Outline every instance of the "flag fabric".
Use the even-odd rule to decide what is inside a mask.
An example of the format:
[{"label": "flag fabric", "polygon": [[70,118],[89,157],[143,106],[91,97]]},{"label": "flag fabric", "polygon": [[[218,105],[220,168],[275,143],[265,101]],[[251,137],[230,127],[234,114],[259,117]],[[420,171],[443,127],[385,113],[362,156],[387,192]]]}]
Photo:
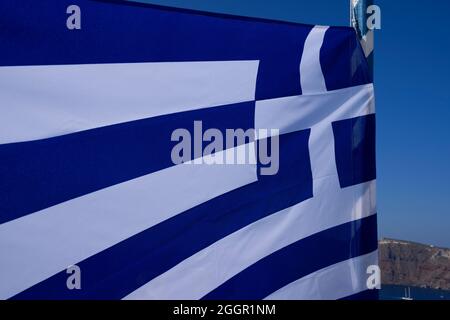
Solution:
[{"label": "flag fabric", "polygon": [[367,23],[369,15],[372,11],[370,10],[373,5],[374,0],[351,0],[351,10],[350,15],[352,24],[356,31],[365,55],[368,61],[369,67],[369,71],[373,74],[373,63],[374,57],[373,53],[374,47],[374,30],[370,29]]},{"label": "flag fabric", "polygon": [[[376,290],[367,290],[368,267],[377,263],[375,136],[374,89],[364,54],[353,28],[316,26],[200,12],[118,1],[66,0],[0,0],[0,299],[335,299],[376,297]],[[176,129],[183,128],[195,136],[195,123],[201,121],[203,130],[276,129],[278,133],[255,137],[255,141],[238,142],[216,153],[228,154],[244,146],[257,149],[264,140],[279,141],[277,174],[262,175],[263,161],[234,164],[194,162],[196,153],[188,154],[190,161],[175,165],[170,157],[176,143],[171,138]],[[72,271],[79,271],[79,287],[70,287]]]}]

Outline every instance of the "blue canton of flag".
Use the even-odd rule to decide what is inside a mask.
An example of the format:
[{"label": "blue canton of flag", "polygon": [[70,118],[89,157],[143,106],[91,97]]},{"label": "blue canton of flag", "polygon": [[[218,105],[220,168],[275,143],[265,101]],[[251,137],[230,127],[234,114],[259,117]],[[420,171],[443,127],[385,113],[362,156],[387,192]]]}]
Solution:
[{"label": "blue canton of flag", "polygon": [[[72,0],[0,0],[0,299],[330,299],[376,297],[376,290],[367,290],[368,267],[377,263],[375,139],[374,90],[364,54],[353,28],[314,26],[113,1],[76,0],[81,19],[78,28],[67,28],[66,21]],[[179,127],[192,132],[195,121],[201,121],[204,129],[279,129],[279,171],[273,175],[260,174],[263,163],[227,164],[173,164],[171,134]],[[81,288],[67,288],[69,266],[80,268]],[[238,143],[223,153],[232,152],[242,146]],[[258,144],[272,136],[256,138]]]}]

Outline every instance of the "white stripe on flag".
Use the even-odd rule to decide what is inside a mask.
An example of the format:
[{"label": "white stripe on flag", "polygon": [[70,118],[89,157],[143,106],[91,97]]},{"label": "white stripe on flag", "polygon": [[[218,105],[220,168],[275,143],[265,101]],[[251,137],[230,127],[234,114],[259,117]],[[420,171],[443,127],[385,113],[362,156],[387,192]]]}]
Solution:
[{"label": "white stripe on flag", "polygon": [[[167,219],[208,200],[257,180],[255,164],[229,165],[185,164],[172,167],[89,194],[17,219],[0,225],[0,299],[8,298],[80,261]],[[254,149],[255,143],[226,150],[226,154],[239,151],[249,146]],[[220,156],[224,151],[215,154]]]},{"label": "white stripe on flag", "polygon": [[334,300],[344,298],[359,293],[368,289],[365,281],[368,277],[367,268],[372,265],[378,265],[378,250],[374,252],[335,264],[320,270],[289,284],[265,298],[267,300]]},{"label": "white stripe on flag", "polygon": [[187,62],[141,63],[67,65],[6,67],[0,67],[0,144],[41,139],[114,124],[161,115],[247,101],[255,100],[256,80],[259,61],[219,61],[217,62]]},{"label": "white stripe on flag", "polygon": [[278,134],[283,134],[311,128],[323,122],[328,126],[332,121],[336,121],[373,113],[375,112],[374,101],[374,90],[372,84],[353,87],[337,90],[314,96],[303,95],[256,101],[255,120],[255,125],[256,129],[266,129],[275,128],[280,130]]},{"label": "white stripe on flag", "polygon": [[320,61],[320,50],[322,46],[325,34],[329,27],[323,26],[315,26],[310,32],[305,42],[300,65],[301,88],[304,95],[322,93],[327,91],[325,81],[322,72]]}]

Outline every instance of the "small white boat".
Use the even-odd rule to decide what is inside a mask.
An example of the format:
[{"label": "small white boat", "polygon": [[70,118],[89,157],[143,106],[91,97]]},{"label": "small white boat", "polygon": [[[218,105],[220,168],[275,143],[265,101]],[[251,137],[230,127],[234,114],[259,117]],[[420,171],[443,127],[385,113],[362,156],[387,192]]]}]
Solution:
[{"label": "small white boat", "polygon": [[411,294],[410,287],[406,288],[405,289],[405,296],[400,299],[404,300],[408,300],[409,301],[414,299],[411,296]]}]

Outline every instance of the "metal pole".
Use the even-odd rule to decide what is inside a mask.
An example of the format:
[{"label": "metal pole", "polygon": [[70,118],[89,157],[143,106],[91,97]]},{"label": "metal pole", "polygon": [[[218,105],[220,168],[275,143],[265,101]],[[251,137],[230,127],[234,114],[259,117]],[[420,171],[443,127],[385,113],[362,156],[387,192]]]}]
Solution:
[{"label": "metal pole", "polygon": [[374,38],[374,30],[370,30],[367,24],[368,17],[367,8],[375,3],[371,0],[350,0],[350,20],[351,26],[355,28],[362,47],[366,56],[368,60],[371,74],[373,75],[373,60]]}]

